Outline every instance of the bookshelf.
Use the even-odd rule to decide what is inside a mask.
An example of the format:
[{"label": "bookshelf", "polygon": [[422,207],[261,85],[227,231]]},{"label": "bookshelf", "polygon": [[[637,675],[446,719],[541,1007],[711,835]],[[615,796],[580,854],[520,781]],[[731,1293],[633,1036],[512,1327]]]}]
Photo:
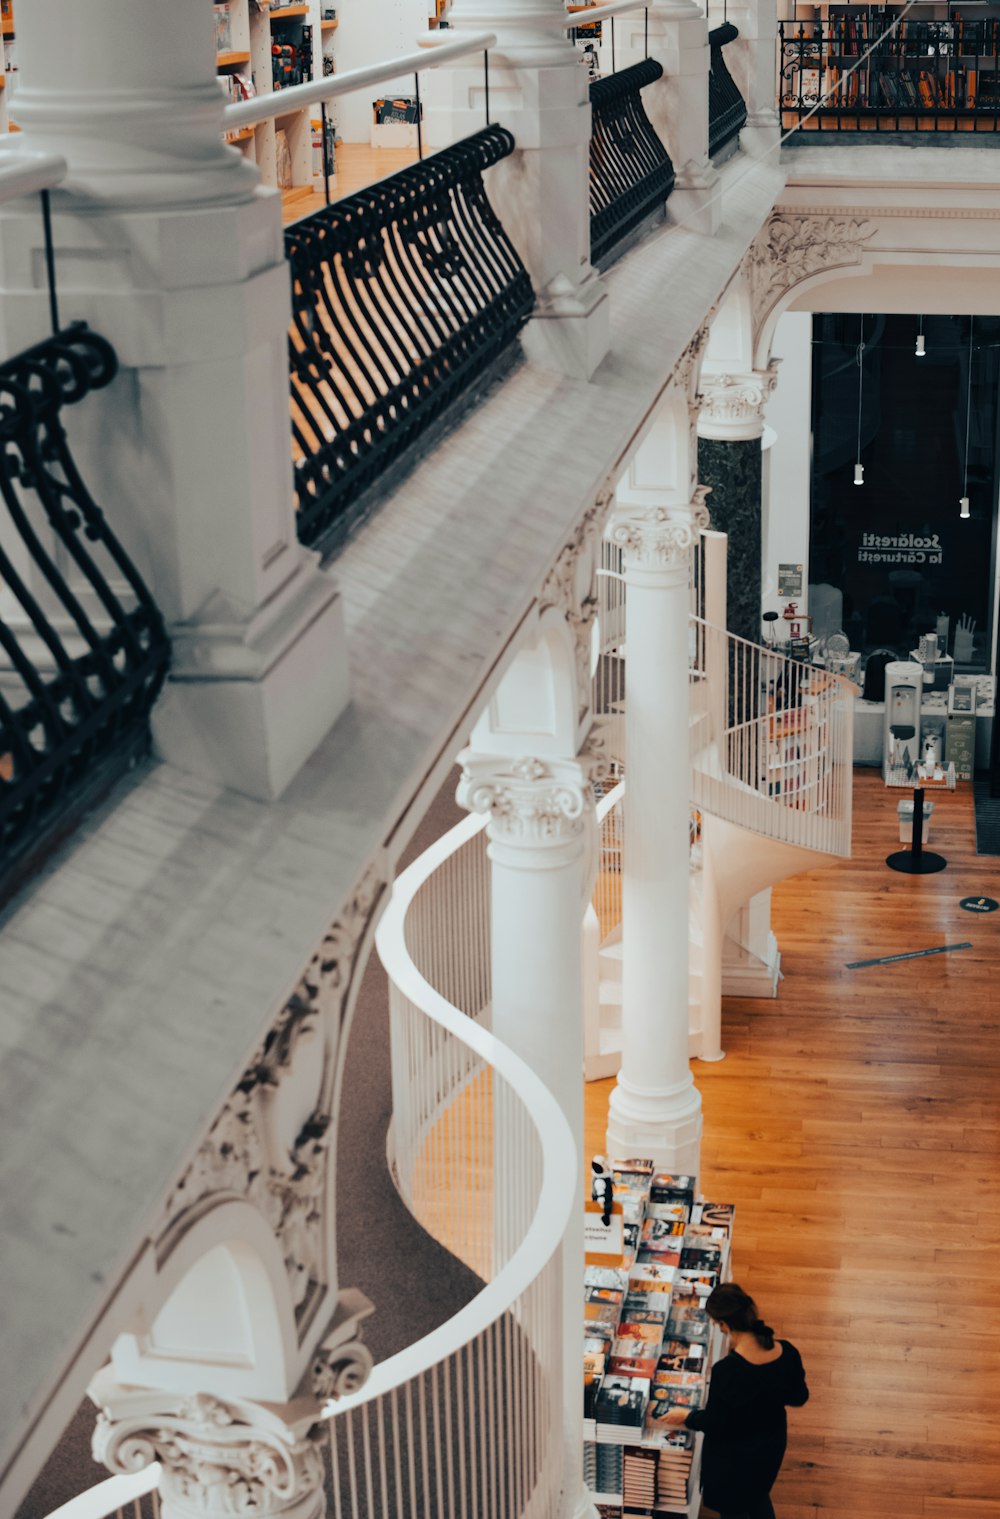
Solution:
[{"label": "bookshelf", "polygon": [[[269,0],[222,0],[213,6],[216,23],[216,67],[221,86],[229,101],[237,101],[253,96],[275,93],[286,87],[331,76],[336,70],[336,34],[339,23],[336,6],[325,0],[308,0],[304,3],[271,5]],[[226,140],[258,166],[264,184],[285,188],[321,188],[323,181],[321,112],[316,108],[296,108],[252,128],[226,134]],[[328,106],[328,152],[332,168],[336,106]]]},{"label": "bookshelf", "polygon": [[601,1519],[629,1519],[633,1515],[652,1515],[659,1519],[697,1519],[700,1509],[701,1435],[659,1423],[667,1407],[704,1407],[709,1369],[722,1351],[722,1336],[709,1322],[702,1306],[713,1285],[729,1278],[730,1241],[735,1209],[730,1205],[695,1201],[693,1178],[657,1174],[651,1160],[609,1161],[615,1194],[607,1264],[590,1251],[590,1241],[601,1234],[602,1204],[589,1204],[584,1309],[584,1475]]},{"label": "bookshelf", "polygon": [[963,131],[1000,130],[1000,5],[961,6],[935,3],[916,4],[903,16],[901,6],[820,2],[797,5],[794,19],[779,23],[782,124],[792,127],[825,98],[806,127],[816,130]]}]

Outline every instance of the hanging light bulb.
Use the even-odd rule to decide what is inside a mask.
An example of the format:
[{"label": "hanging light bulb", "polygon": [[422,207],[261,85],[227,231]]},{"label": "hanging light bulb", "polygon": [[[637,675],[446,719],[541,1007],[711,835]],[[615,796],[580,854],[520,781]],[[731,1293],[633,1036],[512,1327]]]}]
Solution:
[{"label": "hanging light bulb", "polygon": [[918,334],[916,340],[916,348],[915,352],[917,357],[922,357],[926,356],[925,341],[923,330],[923,318],[921,313],[919,320]]},{"label": "hanging light bulb", "polygon": [[967,410],[963,486],[963,494],[960,499],[960,518],[967,519],[971,516],[970,503],[968,492],[968,474],[971,407],[971,399],[974,317],[970,315],[967,387]]},{"label": "hanging light bulb", "polygon": [[864,467],[861,461],[861,439],[862,417],[863,383],[863,357],[865,345],[864,340],[864,313],[860,319],[860,332],[856,355],[856,361],[859,372],[858,395],[857,434],[857,448],[853,482],[855,486],[862,486],[864,482]]}]

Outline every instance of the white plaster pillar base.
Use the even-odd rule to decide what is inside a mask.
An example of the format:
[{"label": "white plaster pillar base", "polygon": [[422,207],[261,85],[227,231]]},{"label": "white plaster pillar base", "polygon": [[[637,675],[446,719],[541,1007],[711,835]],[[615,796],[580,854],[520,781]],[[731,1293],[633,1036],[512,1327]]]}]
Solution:
[{"label": "white plaster pillar base", "polygon": [[[278,196],[255,189],[256,175],[220,138],[223,100],[214,77],[211,18],[202,0],[98,0],[78,15],[55,0],[35,0],[18,24],[20,133],[12,150],[62,153],[69,165],[65,186],[53,194],[53,233],[62,320],[84,319],[113,344],[122,370],[113,384],[67,418],[84,477],[149,586],[174,640],[170,681],[153,723],[157,745],[166,758],[205,777],[265,798],[279,794],[331,726],[349,698],[346,653],[336,586],[297,540],[293,503],[287,348],[290,302]],[[0,212],[0,291],[19,299],[3,301],[3,340],[12,351],[38,340],[49,324],[41,223],[37,204],[23,201]]]},{"label": "white plaster pillar base", "polygon": [[323,1519],[325,1512],[321,1443],[327,1432],[318,1424],[319,1404],[309,1397],[287,1404],[257,1404],[242,1400],[223,1400],[204,1393],[184,1395],[124,1386],[115,1382],[108,1366],[95,1377],[87,1391],[100,1410],[93,1440],[94,1457],[115,1474],[138,1472],[155,1460],[161,1463],[160,1490],[162,1519],[209,1519],[218,1515],[253,1514],[256,1519]]},{"label": "white plaster pillar base", "polygon": [[[527,1062],[556,1097],[574,1134],[580,1164],[573,1194],[583,1201],[583,1004],[581,938],[585,887],[595,847],[594,793],[584,766],[575,760],[502,757],[465,751],[458,801],[472,810],[488,813],[489,854],[492,864],[492,1033]],[[561,1389],[566,1460],[562,1511],[567,1519],[583,1518],[594,1511],[582,1479],[582,1400],[579,1351],[579,1308],[583,1291],[583,1208],[573,1209],[561,1249],[563,1277],[562,1330],[563,1384]]]},{"label": "white plaster pillar base", "polygon": [[608,534],[622,548],[626,587],[627,672],[625,849],[622,888],[623,957],[622,1064],[610,1101],[607,1140],[608,1153],[649,1155],[662,1167],[697,1175],[700,1160],[701,1102],[690,1071],[688,1021],[689,895],[688,589],[691,549],[697,525],[708,516],[699,496],[686,510],[618,504]]}]

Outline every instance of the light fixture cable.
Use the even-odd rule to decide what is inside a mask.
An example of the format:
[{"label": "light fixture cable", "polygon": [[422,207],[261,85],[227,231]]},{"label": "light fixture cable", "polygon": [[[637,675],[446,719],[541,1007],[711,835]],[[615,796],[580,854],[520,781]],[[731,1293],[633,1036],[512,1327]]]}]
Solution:
[{"label": "light fixture cable", "polygon": [[971,399],[973,348],[974,316],[970,315],[967,386],[967,407],[963,486],[963,493],[960,499],[960,517],[969,518],[971,514],[968,492],[968,473],[971,409]]},{"label": "light fixture cable", "polygon": [[864,335],[864,314],[861,314],[859,341],[856,352],[856,360],[859,371],[858,394],[857,435],[857,448],[854,479],[854,484],[859,486],[864,484],[864,467],[861,460],[862,409],[863,397],[863,357],[865,348]]}]

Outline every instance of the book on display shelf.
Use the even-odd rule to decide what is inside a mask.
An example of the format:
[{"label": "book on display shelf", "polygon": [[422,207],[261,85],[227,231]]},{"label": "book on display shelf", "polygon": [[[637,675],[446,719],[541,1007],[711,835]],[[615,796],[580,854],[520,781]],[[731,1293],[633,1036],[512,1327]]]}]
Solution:
[{"label": "book on display shelf", "polygon": [[678,1201],[690,1205],[694,1203],[694,1193],[695,1179],[690,1176],[659,1172],[652,1175],[650,1193],[652,1202]]}]

